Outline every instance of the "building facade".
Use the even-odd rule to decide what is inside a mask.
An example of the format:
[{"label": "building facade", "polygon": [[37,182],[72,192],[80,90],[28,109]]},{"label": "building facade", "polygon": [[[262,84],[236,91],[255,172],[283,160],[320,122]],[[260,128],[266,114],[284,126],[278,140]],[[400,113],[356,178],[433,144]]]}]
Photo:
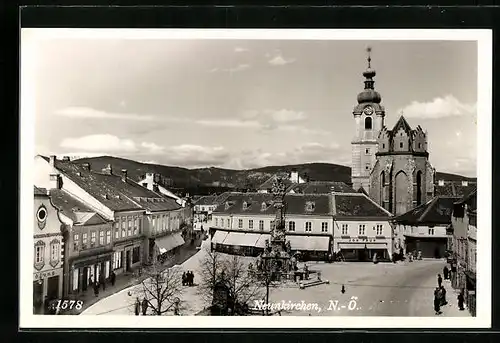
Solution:
[{"label": "building facade", "polygon": [[35,186],[34,191],[34,250],[33,273],[33,308],[34,314],[44,314],[49,313],[48,305],[50,301],[62,298],[63,290],[63,279],[64,275],[63,266],[64,262],[63,253],[64,249],[63,234],[65,217],[57,211],[51,202],[47,190],[43,188],[39,188]]},{"label": "building facade", "polygon": [[333,215],[334,221],[334,253],[339,256],[342,260],[363,261],[373,260],[374,256],[379,260],[390,260],[393,253],[393,237],[392,228],[390,224],[391,214],[386,210],[380,206],[363,193],[334,193],[332,196],[334,211]]},{"label": "building facade", "polygon": [[160,174],[155,173],[146,173],[144,177],[137,182],[142,186],[150,190],[161,194],[167,197],[174,199],[180,206],[185,207],[187,203],[186,199],[183,199],[172,192],[162,185],[165,183],[161,181],[164,179]]},{"label": "building facade", "polygon": [[404,253],[420,253],[423,258],[441,258],[446,256],[449,245],[449,233],[448,229],[451,223],[451,216],[454,204],[459,198],[455,197],[441,196],[437,196],[431,200],[399,216],[393,217],[393,223],[395,227],[395,242],[398,249],[402,249]]},{"label": "building facade", "polygon": [[[268,193],[229,193],[224,202],[219,205],[213,213],[210,231],[212,239],[212,249],[229,253],[256,256],[263,252],[266,240],[270,240],[270,231],[275,219],[274,196]],[[304,259],[310,260],[327,259],[332,252],[333,224],[332,209],[329,195],[306,195],[286,194],[285,199],[285,220],[287,231],[287,238],[290,242],[292,251],[301,253]]]},{"label": "building facade", "polygon": [[476,301],[476,273],[477,251],[476,243],[477,239],[477,191],[475,190],[454,204],[452,217],[453,243],[452,282],[453,287],[464,291],[464,294],[468,309],[474,316],[476,309],[475,305]]}]

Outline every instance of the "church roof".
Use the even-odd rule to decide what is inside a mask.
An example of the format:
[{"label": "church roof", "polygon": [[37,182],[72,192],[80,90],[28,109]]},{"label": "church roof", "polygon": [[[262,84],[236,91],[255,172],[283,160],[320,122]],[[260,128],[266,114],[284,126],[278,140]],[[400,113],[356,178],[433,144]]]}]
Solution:
[{"label": "church roof", "polygon": [[409,134],[412,130],[411,127],[406,120],[402,114],[391,131],[394,133],[395,133],[401,129],[401,128],[406,132]]}]

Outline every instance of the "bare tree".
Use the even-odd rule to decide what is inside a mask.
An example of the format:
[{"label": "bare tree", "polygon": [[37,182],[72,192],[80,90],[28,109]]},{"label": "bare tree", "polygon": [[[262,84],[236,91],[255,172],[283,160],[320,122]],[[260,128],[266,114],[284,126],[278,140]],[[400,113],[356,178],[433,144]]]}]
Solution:
[{"label": "bare tree", "polygon": [[205,254],[200,263],[200,280],[198,290],[198,292],[202,298],[207,304],[211,305],[213,298],[213,294],[216,284],[221,280],[221,276],[224,269],[224,254],[216,251],[212,251],[210,245],[207,245],[204,252],[200,252]]},{"label": "bare tree", "polygon": [[256,281],[256,277],[254,272],[250,265],[246,263],[242,257],[235,255],[229,257],[224,261],[223,265],[226,282],[232,297],[231,309],[233,314],[237,314],[246,311],[250,302],[261,298],[262,294],[262,286]]},{"label": "bare tree", "polygon": [[160,269],[158,264],[154,264],[142,272],[145,277],[135,289],[136,301],[140,301],[142,306],[142,302],[147,302],[148,309],[155,315],[160,316],[173,309],[179,305],[181,295],[183,290],[182,285],[182,280],[180,268],[176,267],[168,268],[164,270]]}]

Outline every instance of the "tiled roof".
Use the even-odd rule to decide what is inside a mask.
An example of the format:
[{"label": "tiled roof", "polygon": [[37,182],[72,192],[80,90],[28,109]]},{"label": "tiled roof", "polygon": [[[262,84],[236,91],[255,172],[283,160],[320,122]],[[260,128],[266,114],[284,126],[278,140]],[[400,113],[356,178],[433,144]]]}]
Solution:
[{"label": "tiled roof", "polygon": [[[168,210],[177,209],[181,207],[172,199],[166,197],[141,186],[128,178],[125,183],[119,175],[109,175],[88,170],[78,163],[56,160],[55,164],[56,168],[83,189],[107,207],[114,211],[133,210],[145,209],[153,211]],[[147,198],[149,199],[155,199],[155,202],[143,200]]]},{"label": "tiled roof", "polygon": [[356,192],[350,186],[343,182],[331,181],[315,181],[292,185],[288,188],[287,192],[294,191],[295,193],[306,194],[328,194],[332,192],[351,193]]},{"label": "tiled roof", "polygon": [[[272,189],[274,181],[276,180],[277,176],[278,175],[273,175],[266,181],[257,188],[260,190],[267,190]],[[287,187],[291,186],[293,184],[290,180],[285,178],[284,180],[283,178],[283,184]]]},{"label": "tiled roof", "polygon": [[467,204],[468,210],[468,211],[472,212],[476,212],[477,210],[477,189],[474,189],[461,199],[457,201],[456,200],[456,204]]},{"label": "tiled roof", "polygon": [[399,224],[410,225],[419,225],[432,224],[436,225],[443,224],[450,224],[453,205],[459,198],[446,196],[438,196],[425,203],[401,215],[394,218],[394,221]]},{"label": "tiled roof", "polygon": [[[215,209],[214,214],[244,214],[267,215],[275,215],[276,211],[273,205],[274,195],[266,193],[238,193],[235,192],[226,194],[227,198]],[[286,194],[284,200],[286,204],[286,214],[291,215],[332,215],[332,210],[330,204],[330,199],[328,195],[310,194]],[[263,209],[262,204],[264,203],[267,205]],[[246,209],[243,208],[246,201]]]},{"label": "tiled roof", "polygon": [[399,129],[403,128],[402,129],[409,134],[412,130],[411,127],[406,120],[402,114],[394,126],[392,130],[393,133],[396,133]]},{"label": "tiled roof", "polygon": [[34,186],[34,195],[39,196],[47,196],[47,190],[45,188],[41,188]]},{"label": "tiled roof", "polygon": [[[97,212],[85,204],[69,194],[66,191],[58,189],[50,189],[50,195],[51,201],[54,206],[65,215],[75,222],[82,223],[86,221],[86,216],[92,216]],[[102,217],[98,215],[102,220],[103,223],[107,222]]]},{"label": "tiled roof", "polygon": [[471,193],[477,186],[477,182],[467,182],[467,186],[463,186],[461,181],[445,181],[443,186],[440,186],[438,182],[435,185],[435,196],[444,196],[459,197],[463,197]]},{"label": "tiled roof", "polygon": [[194,205],[214,205],[217,198],[217,196],[213,195],[209,196],[203,196],[198,199],[194,201]]},{"label": "tiled roof", "polygon": [[377,204],[370,199],[363,193],[352,193],[348,194],[334,194],[335,212],[335,216],[340,217],[382,217],[386,218],[390,217],[390,214]]}]

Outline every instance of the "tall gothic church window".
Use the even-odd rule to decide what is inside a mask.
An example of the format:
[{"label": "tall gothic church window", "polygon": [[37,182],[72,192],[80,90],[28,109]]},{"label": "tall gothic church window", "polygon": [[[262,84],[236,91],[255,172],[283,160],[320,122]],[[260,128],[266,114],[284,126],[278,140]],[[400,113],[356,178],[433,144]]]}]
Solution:
[{"label": "tall gothic church window", "polygon": [[385,196],[384,192],[385,190],[385,173],[383,170],[380,177],[380,205],[384,207],[385,208],[384,204]]},{"label": "tall gothic church window", "polygon": [[417,206],[421,204],[422,202],[422,172],[420,171],[418,171],[416,177],[416,198]]}]

